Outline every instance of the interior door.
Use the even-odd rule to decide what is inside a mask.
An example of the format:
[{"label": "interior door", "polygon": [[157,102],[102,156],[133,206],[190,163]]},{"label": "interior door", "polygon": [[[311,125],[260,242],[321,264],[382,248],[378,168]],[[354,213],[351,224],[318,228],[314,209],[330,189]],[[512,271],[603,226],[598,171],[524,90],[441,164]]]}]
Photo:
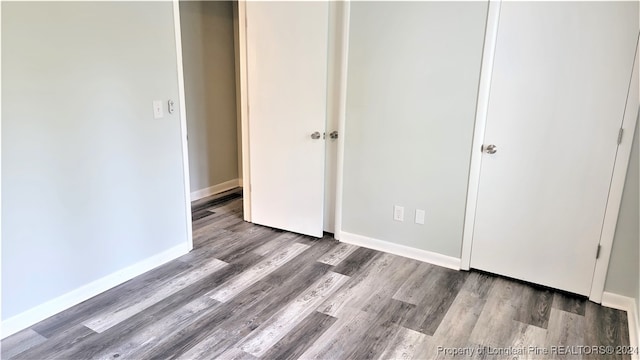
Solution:
[{"label": "interior door", "polygon": [[318,237],[323,235],[324,172],[327,70],[328,2],[290,2],[248,1],[246,5],[247,35],[247,73],[248,85],[251,216],[254,223]]},{"label": "interior door", "polygon": [[471,256],[471,267],[584,295],[589,295],[617,148],[617,140],[623,117],[638,34],[638,2],[502,2],[490,94]]}]

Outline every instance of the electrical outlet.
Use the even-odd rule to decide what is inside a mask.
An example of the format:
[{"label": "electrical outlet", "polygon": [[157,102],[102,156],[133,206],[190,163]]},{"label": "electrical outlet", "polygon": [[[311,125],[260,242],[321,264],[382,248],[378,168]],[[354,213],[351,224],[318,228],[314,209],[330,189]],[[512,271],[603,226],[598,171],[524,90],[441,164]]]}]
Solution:
[{"label": "electrical outlet", "polygon": [[425,210],[420,209],[416,209],[415,216],[415,223],[418,224],[424,224],[425,222],[425,217],[426,213]]},{"label": "electrical outlet", "polygon": [[394,207],[394,214],[393,216],[394,220],[399,221],[404,221],[404,207],[396,205]]}]

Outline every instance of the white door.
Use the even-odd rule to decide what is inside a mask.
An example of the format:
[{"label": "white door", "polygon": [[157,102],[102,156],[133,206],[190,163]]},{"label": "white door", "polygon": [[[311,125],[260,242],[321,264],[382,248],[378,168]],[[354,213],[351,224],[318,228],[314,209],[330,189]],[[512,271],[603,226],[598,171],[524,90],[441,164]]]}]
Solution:
[{"label": "white door", "polygon": [[246,5],[247,37],[247,66],[250,169],[251,217],[254,223],[318,237],[323,235],[324,165],[325,141],[323,137],[326,119],[328,8],[328,2],[290,2],[248,1]]},{"label": "white door", "polygon": [[[617,139],[623,116],[638,34],[638,2],[503,2],[501,8],[486,127],[471,258],[471,267],[584,295],[589,295],[617,148]],[[487,145],[495,145],[495,149],[487,151]]]}]

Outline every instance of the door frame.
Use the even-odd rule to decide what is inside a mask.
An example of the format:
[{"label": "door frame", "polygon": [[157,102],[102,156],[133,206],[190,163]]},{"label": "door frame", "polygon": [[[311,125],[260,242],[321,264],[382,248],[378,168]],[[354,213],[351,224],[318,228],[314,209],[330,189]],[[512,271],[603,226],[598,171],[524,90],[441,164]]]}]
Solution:
[{"label": "door frame", "polygon": [[[597,303],[601,303],[607,273],[624,186],[639,109],[640,102],[638,87],[639,57],[638,52],[640,43],[637,41],[633,68],[630,79],[625,109],[621,125],[624,130],[622,141],[617,150],[607,204],[605,212],[600,240],[601,251],[595,266],[589,299]],[[461,269],[469,271],[472,253],[473,233],[477,208],[477,197],[479,189],[482,160],[483,153],[481,149],[484,139],[486,125],[494,57],[495,53],[500,13],[501,0],[490,0],[483,53],[477,106],[467,193],[461,257]]]},{"label": "door frame", "polygon": [[334,238],[340,241],[342,230],[343,190],[344,186],[344,146],[346,135],[346,108],[347,94],[348,72],[349,39],[350,23],[350,0],[342,0],[337,2],[339,5],[336,10],[339,15],[339,21],[335,24],[341,38],[341,48],[336,50],[338,53],[336,57],[337,77],[337,84],[338,88],[334,97],[336,108],[337,119],[335,120],[337,124],[339,135],[337,143],[336,164],[335,200],[334,223]]},{"label": "door frame", "polygon": [[186,106],[186,101],[184,79],[181,30],[180,15],[179,0],[173,0],[172,3],[176,51],[178,90],[178,95],[180,127],[181,147],[183,170],[184,192],[185,200],[186,234],[188,249],[190,251],[194,248],[193,239],[191,201],[189,163]]},{"label": "door frame", "polygon": [[250,138],[249,127],[249,115],[247,63],[247,33],[246,10],[246,0],[240,0],[234,3],[234,27],[237,32],[236,53],[237,91],[238,114],[240,126],[241,140],[242,175],[243,199],[243,212],[244,220],[248,222],[252,222],[251,209],[251,185],[250,162],[250,153],[249,142]]}]

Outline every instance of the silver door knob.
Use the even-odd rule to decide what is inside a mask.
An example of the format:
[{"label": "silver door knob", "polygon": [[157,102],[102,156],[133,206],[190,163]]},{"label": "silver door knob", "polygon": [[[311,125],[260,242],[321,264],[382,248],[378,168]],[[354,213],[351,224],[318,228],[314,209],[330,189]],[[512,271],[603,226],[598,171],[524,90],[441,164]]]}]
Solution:
[{"label": "silver door knob", "polygon": [[488,145],[487,145],[484,149],[486,153],[491,154],[495,154],[497,151],[497,146],[492,144]]},{"label": "silver door knob", "polygon": [[320,139],[321,135],[318,131],[315,132],[311,134],[311,139]]}]

